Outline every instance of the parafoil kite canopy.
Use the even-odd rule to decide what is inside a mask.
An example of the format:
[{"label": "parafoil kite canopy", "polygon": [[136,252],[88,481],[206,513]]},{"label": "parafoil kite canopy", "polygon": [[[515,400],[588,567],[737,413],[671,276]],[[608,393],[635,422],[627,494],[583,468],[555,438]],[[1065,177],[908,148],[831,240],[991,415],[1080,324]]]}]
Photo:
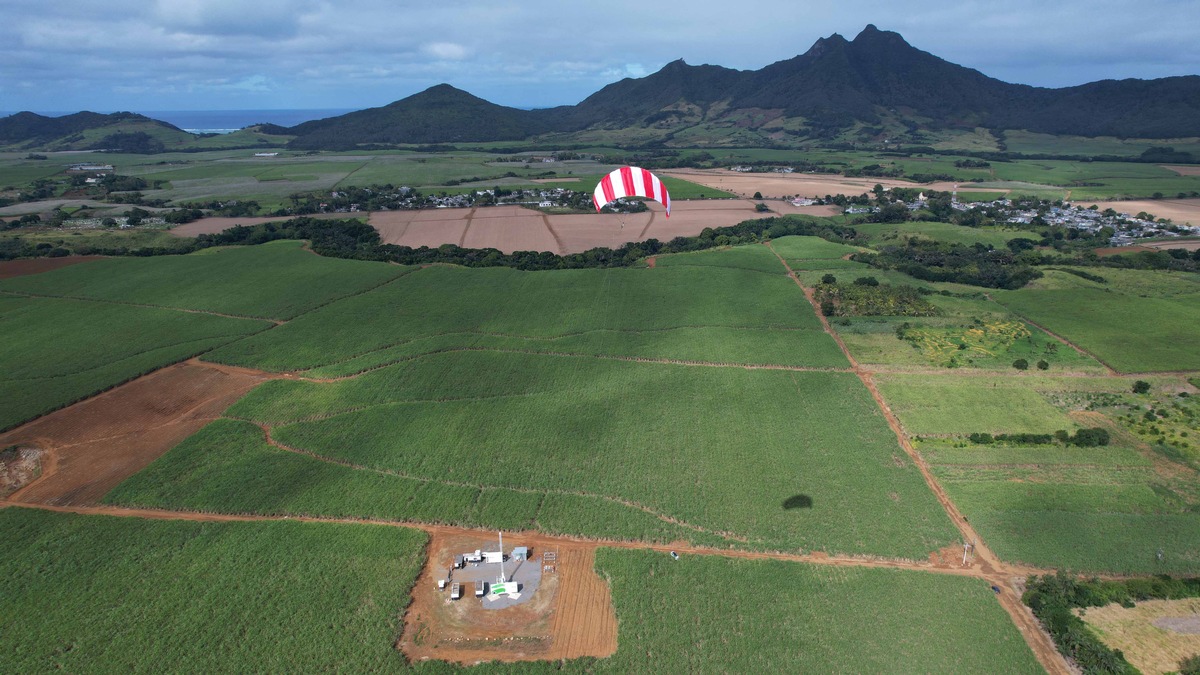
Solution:
[{"label": "parafoil kite canopy", "polygon": [[598,212],[606,204],[621,197],[640,196],[658,201],[665,206],[667,218],[670,216],[671,204],[669,194],[659,178],[647,170],[637,167],[626,166],[615,170],[600,180],[594,192],[593,201]]}]

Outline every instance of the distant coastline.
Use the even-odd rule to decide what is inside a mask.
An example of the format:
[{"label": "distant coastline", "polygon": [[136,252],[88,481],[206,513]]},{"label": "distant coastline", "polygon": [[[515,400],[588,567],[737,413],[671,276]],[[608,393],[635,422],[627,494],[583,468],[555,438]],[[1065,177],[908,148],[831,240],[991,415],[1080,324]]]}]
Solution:
[{"label": "distant coastline", "polygon": [[[193,110],[157,111],[139,110],[133,111],[151,118],[169,123],[191,133],[201,134],[216,133],[230,133],[254,124],[269,123],[285,127],[289,127],[313,120],[337,116],[356,110],[339,108],[337,109],[277,109],[255,110]],[[77,111],[32,111],[42,115],[54,117],[70,114]],[[0,111],[0,118],[14,114],[18,111]],[[114,111],[93,111],[105,113]]]}]

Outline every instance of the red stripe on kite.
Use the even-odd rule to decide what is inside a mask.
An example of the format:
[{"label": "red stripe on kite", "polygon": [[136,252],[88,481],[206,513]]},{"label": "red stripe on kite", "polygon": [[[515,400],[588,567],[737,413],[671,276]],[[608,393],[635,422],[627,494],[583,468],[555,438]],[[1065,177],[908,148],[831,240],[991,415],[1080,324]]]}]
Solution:
[{"label": "red stripe on kite", "polygon": [[633,179],[632,167],[625,166],[620,169],[620,174],[624,190],[624,196],[629,196],[637,194]]},{"label": "red stripe on kite", "polygon": [[605,201],[606,203],[615,199],[615,193],[612,181],[611,174],[606,176],[601,180],[601,184],[605,197]]},{"label": "red stripe on kite", "polygon": [[657,200],[655,186],[655,177],[647,170],[641,169],[642,176],[647,198]]}]

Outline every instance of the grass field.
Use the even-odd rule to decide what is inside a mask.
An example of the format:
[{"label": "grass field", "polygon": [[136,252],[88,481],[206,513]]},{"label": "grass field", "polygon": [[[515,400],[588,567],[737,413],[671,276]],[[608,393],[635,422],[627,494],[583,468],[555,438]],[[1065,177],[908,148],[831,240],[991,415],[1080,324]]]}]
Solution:
[{"label": "grass field", "polygon": [[[1029,325],[1003,306],[988,300],[981,292],[957,285],[909,280],[908,284],[938,292],[924,297],[939,311],[937,316],[915,317],[857,317],[836,320],[835,326],[848,348],[859,362],[897,369],[959,368],[1011,372],[1016,359],[1025,359],[1030,369],[1035,371],[1039,362],[1045,362],[1048,372],[1105,372],[1104,366],[1094,359],[1078,352],[1036,327]],[[875,276],[885,283],[906,283],[905,279],[894,272],[825,270],[844,282],[858,276]],[[816,282],[816,272],[802,272],[802,280]]]},{"label": "grass field", "polygon": [[1137,282],[1132,274],[1110,274],[1108,269],[1102,275],[1116,280],[1108,286],[1053,271],[1032,287],[1015,291],[996,291],[992,296],[1007,307],[1084,348],[1118,371],[1129,372],[1200,370],[1200,332],[1194,329],[1200,322],[1200,306],[1185,296],[1177,299],[1151,288],[1164,282],[1168,275],[1174,282],[1172,288],[1195,289],[1195,275],[1171,275],[1167,273],[1144,273]]},{"label": "grass field", "polygon": [[100,302],[64,299],[19,297],[0,293],[0,338],[4,345],[0,358],[0,429],[8,428],[165,365],[185,359],[270,326],[266,322]]},{"label": "grass field", "polygon": [[213,360],[271,370],[317,369],[313,374],[330,375],[352,373],[422,353],[457,348],[495,347],[530,351],[654,357],[740,363],[773,363],[844,368],[847,364],[834,342],[824,334],[810,306],[788,277],[734,268],[670,266],[660,269],[572,270],[532,273],[505,268],[467,269],[433,267],[416,271],[388,285],[323,307],[259,337],[211,354]]},{"label": "grass field", "polygon": [[185,256],[165,256],[149,258],[115,258],[59,270],[52,273],[15,278],[0,282],[0,291],[12,291],[60,297],[73,297],[142,304],[262,318],[287,319],[346,295],[362,292],[405,274],[409,269],[381,264],[321,257],[303,249],[300,242],[284,241],[255,246],[209,249]]},{"label": "grass field", "polygon": [[[726,543],[760,548],[811,549],[920,558],[952,540],[954,532],[857,379],[844,373],[802,373],[613,362],[588,358],[471,352],[428,356],[333,384],[275,381],[252,392],[226,414],[276,425],[272,436],[283,444],[359,468],[375,486],[342,491],[331,480],[290,477],[267,458],[220,450],[212,440],[181,446],[116,490],[109,500],[124,503],[217,510],[357,515],[363,504],[386,504],[392,517],[496,526],[485,514],[470,514],[471,496],[486,488],[525,491],[533,503],[546,496],[533,521],[551,531],[625,538],[678,536],[679,528],[664,529],[658,515],[690,525],[682,534],[729,532]],[[799,494],[808,495],[811,508],[786,509],[783,502]],[[395,475],[413,479],[414,488],[390,495]],[[600,518],[580,506],[602,502],[610,515]],[[415,489],[426,495],[421,499],[401,497]],[[246,490],[243,481],[263,487]]]},{"label": "grass field", "polygon": [[765,246],[753,244],[724,249],[720,249],[660,256],[656,256],[656,266],[669,267],[681,266],[698,267],[721,267],[750,270],[773,274],[784,275],[786,270],[775,255]]},{"label": "grass field", "polygon": [[[1187,424],[1190,400],[1169,393],[1177,384],[1157,379],[1151,388],[1160,395],[1131,395],[1128,379],[1105,377],[942,378],[936,386],[922,376],[888,376],[879,384],[910,433],[928,434],[916,443],[940,483],[990,547],[1004,560],[1080,572],[1196,574],[1200,569],[1200,476],[1181,459],[1191,439],[1166,430],[1169,422]],[[1105,427],[1112,435],[1111,445],[1088,448],[1059,445],[979,445],[960,438],[970,430],[1045,433],[1072,425]],[[1152,423],[1141,421],[1146,406],[1169,412],[1169,417]],[[908,406],[915,395],[937,402],[913,410]],[[1133,431],[1143,432],[1159,446],[1144,445]],[[930,438],[953,433],[959,438]],[[1172,406],[1172,397],[1184,403]]]},{"label": "grass field", "polygon": [[861,248],[832,242],[813,236],[788,236],[771,240],[771,247],[783,258],[790,261],[794,260],[833,259],[839,259],[847,255],[861,251]]},{"label": "grass field", "polygon": [[1074,428],[1072,421],[1025,382],[1016,378],[970,378],[957,376],[891,374],[879,376],[879,388],[910,435],[936,434],[1005,433],[1052,433],[1057,430]]},{"label": "grass field", "polygon": [[1022,237],[1035,238],[1029,231],[1000,226],[982,227],[975,228],[939,222],[910,222],[901,224],[887,223],[864,223],[855,225],[854,229],[867,237],[872,246],[878,247],[890,244],[901,244],[909,238],[915,237],[919,239],[971,245],[977,243],[989,244],[997,248],[1004,248],[1009,240]]},{"label": "grass field", "polygon": [[404,660],[392,645],[401,628],[400,614],[409,601],[408,592],[423,561],[424,534],[414,530],[372,526],[286,523],[194,523],[58,514],[11,508],[0,510],[0,527],[5,533],[5,545],[0,550],[0,572],[7,581],[0,605],[5,630],[0,633],[0,670],[7,672],[152,672],[337,671],[360,672],[404,669]]},{"label": "grass field", "polygon": [[[616,655],[597,664],[599,670],[615,672],[974,672],[1035,673],[1043,671],[984,581],[906,571],[835,568],[769,561],[740,561],[688,555],[676,562],[663,554],[600,550],[596,567],[610,579],[622,633]],[[738,603],[734,612],[729,603],[736,598],[758,598],[762,601]]]}]

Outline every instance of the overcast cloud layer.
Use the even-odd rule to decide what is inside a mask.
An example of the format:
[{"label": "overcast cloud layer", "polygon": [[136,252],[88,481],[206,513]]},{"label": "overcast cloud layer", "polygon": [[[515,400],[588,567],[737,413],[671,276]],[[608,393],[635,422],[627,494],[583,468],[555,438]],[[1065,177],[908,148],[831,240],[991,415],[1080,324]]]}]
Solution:
[{"label": "overcast cloud layer", "polygon": [[867,23],[900,33],[915,47],[1009,82],[1058,87],[1103,79],[1196,74],[1200,63],[1200,29],[1195,0],[1026,0],[942,3],[871,0],[810,0],[804,3],[763,0],[692,0],[687,3],[459,0],[414,3],[389,0],[4,0],[0,34],[0,110],[179,110],[373,107],[386,104],[444,81],[496,103],[524,108],[576,103],[609,82],[650,74],[676,58],[750,70],[805,52],[816,39],[838,32],[851,40]]}]

